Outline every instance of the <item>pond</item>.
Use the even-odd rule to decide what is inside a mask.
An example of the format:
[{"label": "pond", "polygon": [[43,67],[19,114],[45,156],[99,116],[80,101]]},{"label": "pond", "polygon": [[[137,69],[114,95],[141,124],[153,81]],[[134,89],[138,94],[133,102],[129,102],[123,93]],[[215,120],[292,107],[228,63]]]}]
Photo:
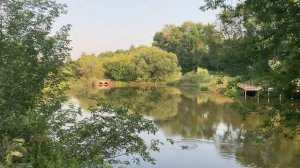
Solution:
[{"label": "pond", "polygon": [[[89,98],[93,95],[107,99],[111,102],[118,104],[126,102],[135,105],[143,105],[148,108],[148,113],[143,115],[153,121],[158,128],[158,132],[154,135],[149,135],[145,133],[140,134],[147,143],[152,139],[158,139],[165,144],[160,146],[160,152],[151,152],[152,156],[156,159],[156,165],[142,162],[141,165],[131,165],[123,167],[168,167],[177,168],[186,167],[190,168],[197,167],[220,167],[224,168],[255,167],[271,167],[296,168],[300,167],[300,140],[290,140],[279,137],[270,142],[260,146],[256,143],[251,131],[257,126],[263,122],[262,117],[253,115],[243,120],[239,113],[231,108],[230,104],[232,100],[228,98],[214,93],[197,91],[197,89],[189,88],[159,87],[161,88],[147,87],[142,88],[128,88],[96,89],[75,90],[71,92],[72,97],[69,101],[86,109],[95,102]],[[175,144],[168,143],[169,137]],[[121,159],[130,160],[130,157],[122,157]]]}]

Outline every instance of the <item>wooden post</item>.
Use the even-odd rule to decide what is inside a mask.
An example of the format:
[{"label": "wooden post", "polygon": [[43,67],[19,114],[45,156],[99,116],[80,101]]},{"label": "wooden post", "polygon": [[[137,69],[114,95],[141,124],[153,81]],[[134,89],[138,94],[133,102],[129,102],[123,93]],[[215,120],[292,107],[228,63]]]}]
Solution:
[{"label": "wooden post", "polygon": [[268,104],[270,101],[270,97],[269,99],[270,91],[273,91],[273,88],[272,87],[268,87]]},{"label": "wooden post", "polygon": [[282,99],[282,95],[280,94],[279,99],[281,104]]},{"label": "wooden post", "polygon": [[247,101],[247,91],[245,90],[244,92],[245,96],[244,94],[245,98],[245,101]]},{"label": "wooden post", "polygon": [[268,104],[270,102],[269,95],[269,88],[268,91]]}]

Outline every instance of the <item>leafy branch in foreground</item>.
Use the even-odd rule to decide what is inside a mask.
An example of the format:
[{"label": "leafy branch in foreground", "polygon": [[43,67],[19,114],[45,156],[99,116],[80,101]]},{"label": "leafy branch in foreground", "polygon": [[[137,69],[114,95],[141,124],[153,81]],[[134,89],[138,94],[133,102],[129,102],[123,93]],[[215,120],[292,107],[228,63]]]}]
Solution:
[{"label": "leafy branch in foreground", "polygon": [[73,108],[65,110],[59,110],[53,117],[50,122],[51,124],[51,132],[54,137],[68,155],[76,158],[87,165],[93,165],[102,164],[106,161],[115,164],[128,164],[131,162],[120,160],[120,156],[127,155],[125,156],[133,155],[133,163],[139,164],[140,159],[147,162],[155,163],[153,158],[150,155],[150,150],[157,151],[159,150],[158,146],[160,142],[154,139],[148,147],[144,141],[139,135],[139,133],[146,132],[149,134],[155,134],[157,130],[153,122],[143,117],[138,111],[140,109],[130,110],[128,109],[134,109],[129,105],[125,104],[117,107],[104,102],[104,100],[100,100],[96,106],[89,108],[90,112],[87,114]]},{"label": "leafy branch in foreground", "polygon": [[144,131],[153,133],[157,130],[152,123],[136,113],[130,111],[125,107],[117,108],[100,104],[92,110],[90,118],[78,120],[77,110],[61,110],[61,105],[66,99],[65,92],[67,88],[65,81],[66,75],[63,69],[69,57],[69,44],[68,33],[70,29],[69,25],[63,27],[53,36],[51,29],[56,18],[65,13],[65,5],[58,3],[54,0],[0,0],[0,126],[0,167],[41,167],[50,168],[73,167],[103,167],[105,161],[116,161],[116,156],[123,154],[137,154],[147,161],[153,161],[143,140],[138,137],[138,133]]}]

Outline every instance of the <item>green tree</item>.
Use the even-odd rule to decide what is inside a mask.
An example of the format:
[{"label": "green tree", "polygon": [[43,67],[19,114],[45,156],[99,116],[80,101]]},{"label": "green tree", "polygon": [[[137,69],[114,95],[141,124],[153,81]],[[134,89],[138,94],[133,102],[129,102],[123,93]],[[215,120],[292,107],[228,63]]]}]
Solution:
[{"label": "green tree", "polygon": [[[300,120],[299,109],[291,103],[290,99],[296,95],[295,90],[300,74],[300,53],[299,49],[300,45],[300,36],[299,31],[300,25],[296,23],[300,18],[300,2],[292,0],[263,0],[257,1],[249,0],[241,1],[231,6],[228,1],[220,1],[206,0],[206,5],[200,8],[203,10],[221,8],[222,12],[220,16],[223,31],[226,38],[224,49],[226,53],[224,57],[224,66],[231,75],[240,75],[243,81],[251,81],[260,85],[273,87],[277,95],[283,94],[286,99],[282,102],[278,102],[273,105],[253,106],[258,109],[249,108],[248,111],[263,111],[267,114],[271,114],[265,125],[266,131],[261,131],[268,136],[272,136],[272,132],[282,132],[288,137],[300,132],[299,131]],[[247,109],[244,104],[240,103],[240,108]],[[285,132],[288,128],[293,130],[290,132]]]},{"label": "green tree", "polygon": [[121,81],[130,81],[135,80],[135,73],[133,67],[130,63],[131,62],[112,61],[114,62],[108,62],[104,64],[105,71],[105,75],[110,78]]},{"label": "green tree", "polygon": [[182,72],[187,72],[192,70],[196,70],[200,66],[210,70],[219,70],[220,67],[218,62],[218,58],[220,54],[220,50],[219,50],[222,39],[221,34],[217,31],[213,25],[204,25],[200,23],[185,22],[180,26],[166,25],[162,32],[157,32],[154,37],[153,45],[161,48],[169,52],[173,52],[178,56],[179,64],[182,68]]},{"label": "green tree", "polygon": [[98,80],[104,77],[104,69],[102,63],[99,58],[92,54],[92,55],[85,54],[83,53],[80,59],[76,62],[78,66],[77,65],[77,69],[79,72],[79,78],[88,86],[94,86],[94,85],[97,81]]},{"label": "green tree", "polygon": [[59,72],[59,68],[65,64],[63,62],[69,55],[70,48],[68,47],[69,41],[67,38],[70,26],[65,26],[53,36],[49,36],[54,18],[65,12],[63,9],[64,6],[48,0],[38,1],[17,1],[7,0],[5,1],[1,1],[1,19],[0,30],[1,34],[0,43],[0,60],[1,64],[0,75],[0,109],[3,114],[11,115],[10,111],[14,111],[16,113],[24,113],[36,103],[36,97],[40,96],[41,92],[46,86],[50,86],[58,83],[61,79],[57,77]]},{"label": "green tree", "polygon": [[159,48],[155,47],[139,47],[137,48],[133,48],[129,51],[120,53],[116,53],[110,57],[105,57],[105,61],[104,61],[103,65],[105,72],[106,77],[116,80],[127,81],[148,81],[152,82],[161,81],[167,81],[177,79],[181,75],[180,71],[180,67],[178,65],[178,61],[176,55],[172,53],[169,53]]},{"label": "green tree", "polygon": [[[222,7],[223,11],[220,15],[224,34],[226,34],[226,45],[225,47],[227,51],[226,62],[228,69],[233,73],[240,74],[249,78],[255,78],[271,84],[281,90],[283,88],[291,92],[295,89],[297,80],[299,77],[300,72],[299,68],[299,51],[294,48],[299,48],[299,32],[298,34],[299,25],[295,23],[299,16],[299,1],[287,1],[281,0],[273,1],[267,0],[259,1],[253,1],[249,0],[239,3],[234,6],[229,5],[224,1],[219,1],[217,3],[207,0],[207,5],[201,8],[204,10],[210,8]],[[273,62],[281,62],[275,69],[270,66],[270,61]],[[286,25],[290,25],[290,27],[286,29]],[[235,64],[239,67],[236,69]]]},{"label": "green tree", "polygon": [[164,81],[173,80],[179,77],[180,77],[180,69],[178,66],[178,61],[176,55],[172,53],[169,53],[165,51],[155,47],[151,47],[149,48],[146,47],[138,49],[132,54],[135,56],[133,60],[137,77],[138,80],[151,81]]},{"label": "green tree", "polygon": [[[91,118],[78,121],[78,117],[81,115],[80,110],[72,109],[62,109],[62,104],[66,99],[65,92],[67,87],[65,82],[66,76],[73,73],[70,67],[65,67],[69,57],[69,47],[68,32],[71,26],[65,26],[53,36],[51,29],[56,18],[65,12],[65,6],[53,0],[36,0],[32,1],[14,0],[1,0],[0,5],[0,118],[0,167],[102,167],[106,160],[116,161],[115,156],[121,152],[128,154],[136,154],[146,161],[153,161],[143,140],[137,136],[142,131],[153,133],[157,130],[151,121],[146,120],[136,112],[129,112],[127,106],[117,107],[110,106],[101,102],[90,110],[94,113]],[[157,140],[150,146],[156,150]],[[68,128],[68,123],[74,126]]]},{"label": "green tree", "polygon": [[[46,143],[47,136],[44,137],[47,126],[48,118],[53,112],[59,108],[64,96],[61,92],[65,86],[61,84],[64,79],[61,69],[69,55],[70,50],[68,37],[69,25],[63,27],[54,35],[50,35],[54,19],[62,14],[66,12],[63,5],[50,0],[29,1],[13,0],[5,0],[0,2],[0,60],[1,64],[0,71],[0,116],[1,124],[0,128],[1,138],[0,164],[6,167],[23,163],[23,166],[36,166],[35,164],[39,159],[38,144]],[[71,160],[66,159],[66,163]],[[54,152],[54,149],[48,152]]]},{"label": "green tree", "polygon": [[104,75],[104,71],[101,63],[98,58],[94,55],[91,55],[83,54],[79,60],[78,59],[78,63],[81,75],[86,78],[88,79],[93,78],[102,78]]}]

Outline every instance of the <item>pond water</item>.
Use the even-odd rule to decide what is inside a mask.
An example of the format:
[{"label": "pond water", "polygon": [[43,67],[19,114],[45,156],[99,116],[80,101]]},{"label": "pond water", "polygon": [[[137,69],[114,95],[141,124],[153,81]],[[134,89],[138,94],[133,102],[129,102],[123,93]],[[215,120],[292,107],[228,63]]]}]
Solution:
[{"label": "pond water", "polygon": [[[156,165],[142,162],[141,165],[132,165],[123,167],[147,167],[177,168],[186,167],[190,168],[197,167],[218,167],[227,168],[254,167],[263,168],[265,167],[300,168],[300,140],[288,140],[284,138],[276,138],[271,142],[267,143],[262,146],[258,146],[250,132],[263,121],[261,116],[251,116],[244,120],[239,113],[230,107],[231,100],[226,97],[212,93],[199,91],[191,88],[178,88],[168,87],[154,88],[146,87],[144,88],[115,88],[107,90],[91,89],[72,91],[72,101],[78,104],[84,109],[95,102],[88,98],[94,95],[105,98],[116,104],[127,102],[136,105],[143,105],[147,106],[149,113],[145,117],[152,119],[158,128],[157,135],[140,134],[147,143],[152,139],[159,139],[165,144],[160,146],[160,152],[151,152],[152,156],[156,159]],[[166,140],[170,137],[174,142],[173,146]],[[132,158],[123,157],[124,160]]]}]

